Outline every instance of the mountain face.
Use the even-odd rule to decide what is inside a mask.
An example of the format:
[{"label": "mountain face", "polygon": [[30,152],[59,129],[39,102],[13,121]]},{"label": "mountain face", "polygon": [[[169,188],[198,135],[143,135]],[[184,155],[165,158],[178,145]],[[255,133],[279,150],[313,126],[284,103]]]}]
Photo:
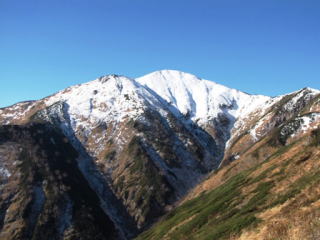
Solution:
[{"label": "mountain face", "polygon": [[[186,73],[164,69],[136,79],[115,75],[108,75],[87,83],[70,87],[53,95],[37,101],[22,102],[0,110],[0,239],[43,239],[43,236],[52,236],[46,239],[131,239],[143,230],[148,228],[164,214],[171,211],[180,200],[196,198],[203,187],[204,180],[219,168],[225,169],[239,162],[247,169],[261,162],[272,155],[277,147],[284,147],[307,136],[318,129],[320,116],[319,99],[320,92],[312,89],[305,89],[286,95],[273,98],[257,95],[250,95]],[[269,143],[258,148],[263,141]]]},{"label": "mountain face", "polygon": [[258,109],[246,116],[244,120],[238,119],[227,144],[226,152],[220,169],[212,172],[205,180],[190,191],[180,202],[176,208],[159,221],[150,229],[140,235],[137,239],[228,239],[232,240],[239,239],[243,240],[252,239],[292,239],[296,240],[305,239],[315,240],[320,238],[320,190],[320,96],[319,92],[311,89],[303,89],[294,93],[269,100],[266,104],[264,109]]},{"label": "mountain face", "polygon": [[108,216],[103,213],[103,208],[96,193],[92,189],[80,171],[76,161],[79,155],[61,132],[49,124],[32,124],[20,126],[12,125],[0,126],[0,149],[2,169],[1,184],[1,209],[0,222],[2,230],[0,235],[1,239],[102,239],[118,239],[118,234],[114,224]]}]

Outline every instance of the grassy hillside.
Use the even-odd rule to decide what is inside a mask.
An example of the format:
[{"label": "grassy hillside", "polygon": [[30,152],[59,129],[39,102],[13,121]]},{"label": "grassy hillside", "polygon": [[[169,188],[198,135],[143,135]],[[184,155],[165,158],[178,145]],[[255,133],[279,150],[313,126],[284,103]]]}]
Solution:
[{"label": "grassy hillside", "polygon": [[209,186],[204,187],[173,211],[169,213],[150,229],[137,237],[138,240],[147,239],[194,239],[198,240],[233,239],[320,239],[320,163],[319,130],[315,130],[311,133],[288,145],[271,146],[263,143],[259,143],[259,152],[269,151],[271,155],[265,158],[254,155],[258,164],[251,166],[243,164],[241,168],[236,167],[242,163],[246,163],[245,159],[239,162],[234,162],[214,175],[206,182]]}]

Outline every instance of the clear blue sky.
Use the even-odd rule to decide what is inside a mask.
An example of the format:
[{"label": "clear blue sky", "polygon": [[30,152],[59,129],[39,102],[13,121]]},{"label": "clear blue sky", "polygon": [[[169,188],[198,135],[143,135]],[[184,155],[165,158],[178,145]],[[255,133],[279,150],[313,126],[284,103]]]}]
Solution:
[{"label": "clear blue sky", "polygon": [[320,89],[320,0],[314,0],[149,0],[0,0],[0,107],[24,100],[42,98],[68,86],[92,80],[102,75],[114,73],[135,77],[160,69],[174,69],[189,72],[210,80],[247,92],[274,96],[293,91],[306,86]]}]

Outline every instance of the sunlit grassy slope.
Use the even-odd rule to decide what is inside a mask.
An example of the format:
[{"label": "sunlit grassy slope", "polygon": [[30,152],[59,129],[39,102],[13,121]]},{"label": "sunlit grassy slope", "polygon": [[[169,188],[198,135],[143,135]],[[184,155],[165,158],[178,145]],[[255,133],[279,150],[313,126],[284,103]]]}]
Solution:
[{"label": "sunlit grassy slope", "polygon": [[150,229],[138,236],[137,239],[186,239],[190,240],[239,239],[320,239],[320,162],[319,129],[297,141],[285,146],[271,147],[266,144],[260,144],[259,151],[273,151],[267,159],[257,159],[258,164],[249,168],[242,167],[230,174],[235,167],[236,163],[231,164],[209,178],[218,178],[222,171],[226,178],[229,173],[229,178],[221,184],[212,185],[212,189],[199,193],[196,197],[186,201],[168,214]]}]

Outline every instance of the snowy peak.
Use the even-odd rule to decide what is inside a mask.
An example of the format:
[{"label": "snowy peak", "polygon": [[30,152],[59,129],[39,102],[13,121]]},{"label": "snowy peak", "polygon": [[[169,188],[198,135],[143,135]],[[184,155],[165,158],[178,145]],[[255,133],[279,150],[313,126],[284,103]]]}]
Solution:
[{"label": "snowy peak", "polygon": [[45,100],[46,105],[49,106],[57,102],[65,102],[69,107],[68,111],[71,117],[71,120],[78,124],[80,119],[82,119],[81,124],[87,123],[87,125],[93,124],[102,121],[109,122],[114,121],[119,122],[128,117],[133,117],[139,115],[143,110],[144,102],[143,98],[148,94],[135,80],[122,76],[112,75],[108,75],[87,83],[82,84],[70,87],[46,99]]},{"label": "snowy peak", "polygon": [[48,106],[60,101],[67,103],[69,107],[69,111],[71,118],[77,119],[83,119],[87,120],[91,123],[102,121],[108,122],[113,121],[119,122],[128,117],[133,118],[138,117],[144,110],[147,105],[157,108],[161,108],[166,105],[176,116],[184,115],[200,124],[205,124],[216,117],[221,113],[227,116],[232,123],[238,118],[247,114],[271,98],[268,97],[256,95],[250,95],[237,90],[229,88],[211,81],[205,80],[188,73],[172,70],[164,70],[154,72],[136,79],[131,79],[124,76],[112,75],[104,76],[90,82],[70,87],[46,99],[44,103]]},{"label": "snowy peak", "polygon": [[182,114],[189,115],[192,120],[200,120],[200,122],[204,122],[215,117],[222,112],[227,112],[234,118],[238,118],[241,114],[245,114],[257,107],[261,104],[270,99],[268,96],[249,95],[240,91],[226,87],[217,83],[199,78],[191,74],[174,70],[161,70],[136,79],[136,81],[155,92],[164,100],[171,105],[179,110]]},{"label": "snowy peak", "polygon": [[121,94],[132,92],[135,92],[137,87],[135,81],[126,77],[122,76],[112,75],[106,75],[108,76],[101,77],[95,80],[91,81],[87,83],[72,86],[64,90],[59,92],[51,97],[48,98],[49,101],[56,101],[57,99],[66,100],[70,100],[76,98],[81,98],[82,100],[93,99],[99,99],[106,100],[106,98],[112,98]]},{"label": "snowy peak", "polygon": [[221,113],[226,114],[232,122],[242,115],[248,113],[271,98],[267,97],[247,94],[240,91],[223,86],[214,82],[202,79],[191,74],[174,70],[163,70],[154,72],[137,79],[131,79],[124,76],[112,75],[104,76],[90,82],[70,87],[52,96],[45,99],[45,104],[48,106],[60,101],[67,103],[69,107],[69,114],[76,119],[84,119],[90,122],[105,121],[121,121],[127,117],[135,118],[143,112],[146,105],[157,108],[166,105],[177,116],[182,114],[194,121],[204,124],[215,118]]},{"label": "snowy peak", "polygon": [[163,81],[161,82],[180,81],[184,81],[187,83],[191,83],[191,82],[195,83],[197,81],[201,81],[202,79],[192,74],[176,70],[159,70],[161,71],[156,71],[146,75],[141,78],[150,79],[155,79]]}]

